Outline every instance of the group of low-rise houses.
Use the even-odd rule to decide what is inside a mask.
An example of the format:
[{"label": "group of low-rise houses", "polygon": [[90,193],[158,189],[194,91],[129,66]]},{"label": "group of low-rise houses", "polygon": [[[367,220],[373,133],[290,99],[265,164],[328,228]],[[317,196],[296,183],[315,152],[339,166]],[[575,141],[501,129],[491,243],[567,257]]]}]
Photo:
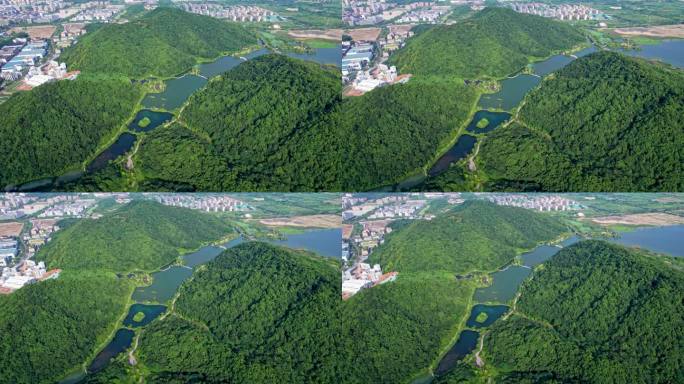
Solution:
[{"label": "group of low-rise houses", "polygon": [[560,211],[575,211],[584,208],[578,202],[558,195],[517,194],[488,195],[488,200],[498,205],[519,207],[543,212]]},{"label": "group of low-rise houses", "polygon": [[227,5],[219,3],[211,3],[183,2],[178,6],[182,9],[188,12],[239,22],[277,22],[283,20],[276,12],[256,5]]},{"label": "group of low-rise houses", "polygon": [[4,80],[19,80],[27,70],[39,63],[47,54],[47,41],[36,41],[28,42],[27,39],[14,39],[14,45],[4,46],[0,52],[0,74]]},{"label": "group of low-rise houses", "polygon": [[152,198],[159,203],[170,206],[182,207],[192,209],[200,210],[208,212],[243,212],[253,210],[251,206],[243,201],[229,196],[218,194],[191,194],[187,195],[171,194],[155,194]]}]

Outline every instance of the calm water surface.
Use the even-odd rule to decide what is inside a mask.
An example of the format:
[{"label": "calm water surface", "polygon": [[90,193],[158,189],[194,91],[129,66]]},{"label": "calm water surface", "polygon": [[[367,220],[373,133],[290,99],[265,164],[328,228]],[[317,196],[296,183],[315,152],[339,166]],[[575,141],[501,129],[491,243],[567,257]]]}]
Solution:
[{"label": "calm water surface", "polygon": [[[494,305],[476,304],[472,309],[471,314],[466,323],[466,326],[469,327],[478,328],[487,327],[492,324],[502,316],[509,310],[509,307],[505,305]],[[487,318],[482,322],[477,322],[477,316],[481,313],[487,314]]]},{"label": "calm water surface", "polygon": [[476,137],[465,134],[460,136],[454,146],[449,149],[432,167],[427,173],[431,176],[435,176],[447,170],[451,164],[464,158],[471,152],[477,141]]},{"label": "calm water surface", "polygon": [[[497,112],[485,110],[481,110],[476,113],[466,129],[468,132],[475,133],[486,133],[491,131],[495,129],[501,125],[508,120],[511,116],[511,114],[504,112]],[[482,128],[477,128],[477,123],[484,118],[488,120],[488,125]]]},{"label": "calm water surface", "polygon": [[621,232],[619,238],[609,240],[612,242],[628,246],[634,246],[650,250],[654,252],[663,253],[671,256],[684,257],[684,225],[676,225],[672,226],[652,227],[639,228],[629,232]]},{"label": "calm water surface", "polygon": [[476,302],[495,302],[506,303],[514,298],[521,283],[530,275],[532,271],[529,267],[517,266],[512,265],[504,270],[495,272],[492,276],[493,282],[491,286],[484,288],[477,288],[473,297]]},{"label": "calm water surface", "polygon": [[133,146],[137,138],[134,134],[126,132],[121,134],[113,144],[95,158],[87,167],[87,172],[91,173],[105,168],[109,162],[128,152]]},{"label": "calm water surface", "polygon": [[627,55],[651,59],[656,59],[672,65],[673,67],[684,68],[684,40],[664,40],[658,44],[653,44],[641,45],[639,50],[618,50]]},{"label": "calm water surface", "polygon": [[91,373],[97,372],[106,367],[112,358],[113,358],[120,353],[128,349],[131,345],[134,335],[134,331],[122,328],[117,331],[114,338],[95,358],[88,368],[88,372]]},{"label": "calm water surface", "polygon": [[[123,325],[129,327],[141,327],[146,325],[156,318],[165,311],[167,307],[163,305],[151,305],[136,303],[131,306],[127,315],[123,322]],[[135,321],[134,318],[137,313],[144,313],[144,318],[140,321]]]},{"label": "calm water surface", "polygon": [[483,109],[495,109],[510,110],[518,106],[527,93],[541,82],[541,77],[535,75],[525,74],[521,74],[514,77],[506,79],[501,82],[501,88],[498,92],[491,94],[483,94],[479,101],[479,107]]},{"label": "calm water surface", "polygon": [[463,330],[461,333],[456,343],[442,359],[439,363],[435,372],[436,375],[442,375],[450,371],[455,366],[457,362],[461,360],[475,349],[479,338],[479,333],[471,330]]},{"label": "calm water surface", "polygon": [[[132,131],[141,132],[148,132],[153,130],[159,126],[171,120],[174,115],[168,112],[160,112],[144,109],[137,113],[134,119],[127,127]],[[142,119],[147,118],[151,121],[147,126],[143,127],[142,128],[139,124]]]}]

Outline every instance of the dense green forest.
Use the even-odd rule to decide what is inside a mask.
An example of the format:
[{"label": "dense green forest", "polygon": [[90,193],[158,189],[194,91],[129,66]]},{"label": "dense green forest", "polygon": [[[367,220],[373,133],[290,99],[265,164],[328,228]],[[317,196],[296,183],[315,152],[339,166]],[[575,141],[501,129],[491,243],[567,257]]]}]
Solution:
[{"label": "dense green forest", "polygon": [[180,188],[187,186],[199,190],[362,190],[393,183],[420,169],[432,160],[439,148],[445,145],[467,118],[477,99],[478,91],[457,81],[416,80],[407,84],[381,88],[358,98],[342,99],[338,70],[279,55],[265,55],[240,65],[192,96],[180,119],[189,129],[178,125],[155,131],[142,142],[136,161],[144,179],[178,183]]},{"label": "dense green forest", "polygon": [[381,264],[384,269],[402,271],[416,271],[445,270],[457,273],[464,273],[474,271],[489,271],[500,267],[511,261],[520,251],[532,248],[541,242],[555,239],[567,229],[555,219],[523,208],[500,206],[487,202],[471,200],[456,208],[429,221],[415,221],[389,234],[384,244],[371,254],[368,262]]},{"label": "dense green forest", "polygon": [[175,260],[180,254],[179,250],[191,250],[199,247],[204,243],[221,239],[233,231],[228,223],[217,217],[190,209],[166,206],[150,201],[134,201],[114,212],[97,219],[84,219],[56,234],[55,238],[36,254],[36,259],[46,261],[50,268],[93,269],[123,272],[138,270],[155,270]]},{"label": "dense green forest", "polygon": [[0,159],[0,186],[21,183],[44,177],[56,176],[70,168],[80,168],[81,163],[94,154],[103,141],[113,138],[114,134],[132,114],[134,106],[142,95],[141,89],[131,84],[127,79],[114,77],[81,75],[76,81],[61,81],[40,86],[29,92],[18,92],[0,106],[0,151],[4,154]]},{"label": "dense green forest", "polygon": [[487,362],[495,365],[506,382],[521,382],[663,383],[680,381],[684,376],[684,298],[684,274],[659,257],[640,250],[630,249],[600,241],[584,241],[559,252],[520,289],[522,293],[517,306],[518,314],[505,321],[497,322],[485,340],[484,358]]},{"label": "dense green forest", "polygon": [[600,52],[578,59],[544,81],[540,87],[529,94],[519,114],[519,122],[493,132],[483,141],[478,159],[487,177],[486,190],[520,188],[554,191],[675,191],[684,189],[684,108],[684,72],[611,52]]},{"label": "dense green forest", "polygon": [[[261,243],[246,243],[228,250],[195,274],[193,280],[182,287],[175,313],[162,321],[153,323],[143,334],[138,355],[142,364],[150,371],[149,381],[180,382],[195,380],[206,382],[234,381],[241,382],[325,383],[399,382],[430,364],[451,337],[467,309],[468,300],[475,288],[470,283],[456,281],[450,273],[423,273],[402,275],[397,281],[366,291],[345,302],[340,300],[340,268],[335,262],[305,253]],[[122,375],[119,369],[111,374]]]},{"label": "dense green forest", "polygon": [[9,295],[0,295],[0,383],[54,383],[81,365],[109,335],[113,330],[112,325],[123,312],[133,287],[128,280],[119,278],[110,273],[83,271],[62,271],[59,278],[29,285]]},{"label": "dense green forest", "polygon": [[576,29],[568,24],[538,16],[519,13],[507,8],[486,8],[473,16],[451,25],[441,25],[427,30],[408,40],[406,46],[391,56],[389,62],[394,65],[403,73],[418,75],[456,76],[462,78],[502,77],[520,70],[533,58],[542,58],[550,55],[556,51],[567,50],[585,41],[585,37]]},{"label": "dense green forest", "polygon": [[301,383],[330,382],[342,372],[335,372],[337,351],[335,345],[338,335],[332,332],[339,319],[335,314],[339,305],[340,273],[336,262],[306,252],[296,251],[263,243],[245,243],[226,251],[196,273],[191,281],[181,287],[174,314],[161,321],[153,323],[142,335],[138,355],[151,374],[151,381],[170,382],[188,382],[194,379],[205,382],[278,382]]},{"label": "dense green forest", "polygon": [[152,76],[168,77],[184,72],[194,65],[198,59],[211,59],[223,54],[234,53],[257,43],[256,37],[239,24],[223,21],[210,17],[188,13],[179,9],[161,7],[127,23],[121,24],[109,24],[81,38],[77,44],[63,52],[61,57],[70,68],[90,72],[117,73],[136,78]]}]

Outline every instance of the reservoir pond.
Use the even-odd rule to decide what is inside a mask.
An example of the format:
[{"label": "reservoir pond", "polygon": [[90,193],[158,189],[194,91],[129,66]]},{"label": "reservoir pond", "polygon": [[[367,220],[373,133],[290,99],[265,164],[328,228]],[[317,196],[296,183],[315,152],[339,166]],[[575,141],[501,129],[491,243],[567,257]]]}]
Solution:
[{"label": "reservoir pond", "polygon": [[150,286],[136,288],[132,296],[134,301],[143,302],[151,301],[163,303],[172,299],[181,283],[192,275],[192,268],[184,266],[172,266],[162,271],[156,272],[151,275],[153,280]]},{"label": "reservoir pond", "polygon": [[149,93],[143,98],[142,105],[146,108],[154,108],[172,110],[181,107],[191,94],[208,83],[206,78],[190,74],[187,74],[181,77],[165,81],[165,90],[160,93]]},{"label": "reservoir pond", "polygon": [[[174,114],[167,112],[160,112],[144,109],[137,113],[134,119],[128,126],[129,130],[137,132],[148,132],[153,130],[159,126],[169,121],[173,118]],[[141,127],[140,122],[146,118],[150,120],[147,126]]]},{"label": "reservoir pond", "polygon": [[120,135],[114,143],[96,157],[87,167],[87,172],[90,173],[100,170],[106,167],[108,163],[129,151],[133,146],[137,138],[134,134],[126,132]]},{"label": "reservoir pond", "polygon": [[492,276],[493,280],[492,284],[488,287],[475,289],[474,297],[474,301],[483,303],[486,302],[493,302],[506,303],[514,298],[521,283],[531,274],[532,270],[528,267],[512,265],[503,270],[495,272]]},{"label": "reservoir pond", "polygon": [[[511,116],[511,114],[504,112],[499,112],[484,110],[476,112],[476,113],[466,129],[469,132],[477,134],[478,133],[487,133],[495,129],[508,120]],[[482,119],[487,119],[488,123],[487,125],[481,128],[478,128],[477,125]]]},{"label": "reservoir pond", "polygon": [[538,85],[541,81],[541,77],[536,75],[524,74],[520,74],[514,77],[508,78],[502,81],[500,90],[492,94],[483,94],[480,99],[478,106],[483,109],[493,109],[510,110],[518,106],[528,92]]},{"label": "reservoir pond", "polygon": [[309,53],[305,53],[301,54],[297,53],[288,53],[287,56],[300,59],[309,61],[313,61],[322,64],[331,64],[336,66],[341,67],[342,54],[341,53],[341,45],[333,48],[320,48],[314,49]]},{"label": "reservoir pond", "polygon": [[428,172],[428,176],[435,176],[447,170],[451,164],[459,161],[467,156],[471,152],[477,141],[476,137],[465,134],[460,136],[454,146],[453,146],[441,157],[437,161]]},{"label": "reservoir pond", "polygon": [[[141,327],[146,325],[156,318],[165,311],[167,307],[163,305],[149,305],[137,303],[131,306],[127,315],[123,322],[123,325],[129,327]],[[141,320],[136,321],[135,317],[139,313],[144,315]]]},{"label": "reservoir pond", "polygon": [[295,249],[302,249],[314,252],[322,256],[330,257],[341,258],[342,244],[342,230],[339,228],[323,229],[306,231],[305,233],[287,235],[285,240],[274,240],[269,242],[274,244],[284,246]]},{"label": "reservoir pond", "polygon": [[113,340],[98,354],[90,365],[87,370],[90,373],[97,372],[106,367],[107,365],[113,357],[126,350],[130,347],[134,336],[134,331],[122,328],[122,329],[117,330]]},{"label": "reservoir pond", "polygon": [[[492,305],[478,304],[472,307],[471,314],[466,323],[466,327],[476,328],[480,328],[487,327],[492,324],[502,316],[509,310],[509,307],[505,305]],[[482,321],[477,321],[477,318],[482,314],[486,314],[486,319]]]},{"label": "reservoir pond", "polygon": [[465,330],[461,332],[457,341],[454,345],[440,361],[435,371],[435,375],[443,375],[449,372],[458,362],[464,358],[475,349],[479,338],[479,333],[471,330]]}]

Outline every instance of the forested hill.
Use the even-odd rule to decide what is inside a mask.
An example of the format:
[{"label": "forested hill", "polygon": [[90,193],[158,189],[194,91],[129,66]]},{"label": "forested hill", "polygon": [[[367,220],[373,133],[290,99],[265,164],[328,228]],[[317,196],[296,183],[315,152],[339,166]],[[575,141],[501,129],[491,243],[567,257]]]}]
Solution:
[{"label": "forested hill", "polygon": [[456,76],[462,78],[502,77],[520,70],[529,62],[531,57],[542,58],[550,55],[555,51],[566,50],[585,41],[585,37],[575,28],[565,23],[538,16],[519,13],[507,8],[486,8],[470,18],[451,25],[437,26],[408,40],[406,46],[391,56],[390,63],[396,65],[401,72],[422,75]]},{"label": "forested hill", "polygon": [[199,190],[366,190],[395,182],[429,163],[437,151],[464,122],[477,99],[477,92],[458,81],[433,81],[429,79],[417,79],[406,84],[380,88],[358,98],[342,99],[338,70],[279,55],[266,55],[243,63],[192,96],[181,117],[184,126],[156,130],[142,141],[136,160],[136,166],[151,185],[173,182]]},{"label": "forested hill", "polygon": [[71,169],[81,169],[82,163],[91,156],[105,142],[114,138],[115,133],[132,114],[135,104],[142,96],[142,90],[126,79],[119,77],[82,75],[74,81],[62,81],[43,85],[29,92],[18,92],[0,106],[0,151],[3,155],[0,159],[0,188],[12,184],[19,184],[45,177],[59,175]]},{"label": "forested hill", "polygon": [[46,261],[50,268],[75,269],[93,269],[120,272],[139,270],[155,270],[175,260],[180,254],[179,249],[192,250],[207,242],[219,240],[234,231],[229,225],[217,217],[190,209],[166,206],[150,201],[134,201],[114,212],[97,219],[84,219],[58,233],[55,238],[37,253],[36,259]]},{"label": "forested hill", "polygon": [[675,191],[684,189],[684,107],[684,72],[661,65],[611,52],[600,52],[578,59],[544,81],[540,87],[529,94],[520,112],[519,123],[495,130],[483,141],[478,159],[489,181],[485,188],[492,190],[524,186],[529,189],[561,191]]},{"label": "forested hill", "polygon": [[334,330],[340,319],[337,313],[340,303],[339,292],[341,281],[338,263],[306,252],[296,251],[263,243],[244,243],[226,251],[195,274],[192,280],[181,287],[174,314],[154,323],[142,334],[137,355],[150,373],[149,382],[252,382],[309,383],[334,382],[345,374],[336,370],[338,350],[335,343],[339,336]]},{"label": "forested hill", "polygon": [[71,68],[87,72],[119,73],[134,78],[153,76],[167,77],[181,73],[195,64],[198,58],[211,59],[222,54],[233,53],[257,43],[256,36],[237,23],[226,22],[211,17],[188,13],[178,9],[160,7],[139,18],[124,24],[109,24],[81,38],[79,42],[62,53],[61,58]]},{"label": "forested hill", "polygon": [[447,213],[428,221],[415,221],[391,233],[387,238],[384,244],[371,254],[369,263],[380,263],[384,269],[403,272],[418,271],[445,270],[457,273],[465,273],[473,271],[489,271],[500,267],[511,261],[520,251],[532,248],[541,242],[555,239],[567,229],[554,218],[523,208],[500,206],[487,202],[473,200],[469,201]]},{"label": "forested hill", "polygon": [[128,279],[119,279],[112,273],[84,271],[62,271],[59,278],[28,285],[9,295],[0,295],[0,382],[17,384],[54,383],[77,370],[108,337],[116,320],[123,312],[134,286]]},{"label": "forested hill", "polygon": [[518,315],[496,323],[485,339],[484,360],[495,366],[505,382],[558,382],[628,383],[679,383],[684,376],[684,271],[674,268],[662,258],[639,250],[634,250],[600,241],[583,241],[559,252],[523,286],[517,306]]}]

